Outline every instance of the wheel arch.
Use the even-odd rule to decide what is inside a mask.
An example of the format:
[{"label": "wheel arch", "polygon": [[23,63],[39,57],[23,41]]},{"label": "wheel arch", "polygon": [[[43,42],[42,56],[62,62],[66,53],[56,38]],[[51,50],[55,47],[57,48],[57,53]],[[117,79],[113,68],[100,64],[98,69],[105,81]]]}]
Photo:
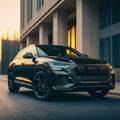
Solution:
[{"label": "wheel arch", "polygon": [[36,67],[33,75],[33,78],[35,74],[40,71],[45,72],[45,70],[44,66],[40,65]]},{"label": "wheel arch", "polygon": [[9,68],[8,67],[7,74],[11,72],[13,71],[11,70],[13,69]]}]

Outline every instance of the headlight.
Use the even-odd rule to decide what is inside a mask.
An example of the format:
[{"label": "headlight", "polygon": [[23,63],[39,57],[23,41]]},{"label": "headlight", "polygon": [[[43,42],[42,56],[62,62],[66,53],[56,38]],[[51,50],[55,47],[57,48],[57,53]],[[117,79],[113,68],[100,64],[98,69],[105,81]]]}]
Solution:
[{"label": "headlight", "polygon": [[110,70],[111,74],[114,74],[115,72],[112,66],[108,63],[107,62],[107,66]]},{"label": "headlight", "polygon": [[66,62],[62,62],[56,61],[54,62],[50,62],[49,64],[53,71],[59,71],[63,69],[66,69],[76,64],[74,63],[72,63],[68,62],[70,63]]}]

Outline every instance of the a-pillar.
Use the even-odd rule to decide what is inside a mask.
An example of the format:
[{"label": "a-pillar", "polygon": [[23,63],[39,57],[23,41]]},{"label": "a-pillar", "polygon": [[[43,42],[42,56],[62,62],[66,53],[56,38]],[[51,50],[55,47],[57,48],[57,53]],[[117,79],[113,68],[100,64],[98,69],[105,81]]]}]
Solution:
[{"label": "a-pillar", "polygon": [[98,59],[99,55],[99,0],[76,0],[76,31],[77,41],[76,39],[77,43],[77,50],[78,50],[83,53],[87,54],[91,57],[95,57],[95,58],[97,57]]},{"label": "a-pillar", "polygon": [[48,44],[48,40],[49,30],[49,25],[47,24],[41,24],[39,28],[39,44]]},{"label": "a-pillar", "polygon": [[56,11],[53,16],[53,44],[56,45],[54,44],[59,45],[67,45],[67,26],[68,28],[67,21],[67,15],[65,11],[64,12],[62,11]]}]

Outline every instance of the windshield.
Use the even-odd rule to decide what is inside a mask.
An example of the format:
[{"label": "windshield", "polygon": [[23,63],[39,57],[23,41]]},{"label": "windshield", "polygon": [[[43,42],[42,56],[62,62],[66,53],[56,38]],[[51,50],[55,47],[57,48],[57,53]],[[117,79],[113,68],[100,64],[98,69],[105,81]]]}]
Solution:
[{"label": "windshield", "polygon": [[38,45],[36,46],[37,48],[38,57],[45,56],[55,56],[70,57],[84,57],[84,55],[83,55],[74,49],[69,47],[63,46],[48,45]]}]

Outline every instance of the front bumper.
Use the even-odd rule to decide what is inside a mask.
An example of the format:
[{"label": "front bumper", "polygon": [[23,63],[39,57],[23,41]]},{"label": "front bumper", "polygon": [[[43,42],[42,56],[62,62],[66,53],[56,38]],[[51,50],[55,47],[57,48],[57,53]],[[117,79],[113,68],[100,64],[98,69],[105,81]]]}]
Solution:
[{"label": "front bumper", "polygon": [[102,89],[114,89],[115,87],[115,75],[111,75],[108,80],[104,81],[81,81],[71,76],[56,75],[56,76],[53,83],[52,88],[53,90],[60,91],[87,91],[91,89],[101,90]]},{"label": "front bumper", "polygon": [[115,87],[115,73],[113,72],[108,71],[110,72],[106,75],[108,76],[96,75],[88,76],[87,74],[84,76],[79,76],[79,77],[75,75],[74,70],[73,68],[69,68],[68,70],[58,71],[54,72],[54,74],[52,74],[52,77],[50,73],[49,75],[48,82],[50,86],[48,87],[52,89],[50,90],[59,91],[64,91],[69,92],[70,90],[70,92],[74,91],[78,92],[76,91],[87,91],[93,89],[97,90],[108,89],[114,89]]}]

